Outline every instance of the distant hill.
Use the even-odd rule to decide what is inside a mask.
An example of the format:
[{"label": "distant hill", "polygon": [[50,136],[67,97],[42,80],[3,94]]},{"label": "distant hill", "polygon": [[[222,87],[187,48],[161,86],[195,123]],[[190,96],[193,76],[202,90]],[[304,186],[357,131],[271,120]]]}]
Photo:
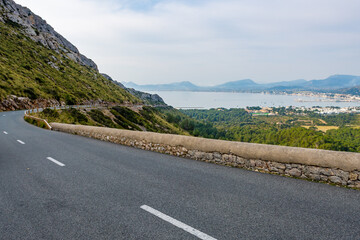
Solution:
[{"label": "distant hill", "polygon": [[133,88],[126,88],[123,84],[118,81],[114,80],[109,76],[106,74],[102,73],[101,75],[103,76],[107,79],[111,81],[120,87],[133,95],[138,98],[142,100],[145,104],[159,106],[159,105],[163,106],[167,105],[161,97],[157,94],[151,94],[140,91]]},{"label": "distant hill", "polygon": [[124,85],[128,88],[133,88],[137,90],[148,91],[201,91],[205,90],[205,89],[185,80],[184,82],[178,82],[167,84],[158,84],[142,85],[138,85],[132,82],[124,82]]},{"label": "distant hill", "polygon": [[344,75],[334,75],[322,80],[313,80],[309,81],[304,84],[304,87],[310,89],[333,89],[346,88],[351,87],[360,86],[360,76]]},{"label": "distant hill", "polygon": [[138,85],[132,82],[124,83],[125,86],[144,91],[217,91],[222,92],[239,91],[263,91],[267,90],[271,91],[304,90],[330,90],[354,87],[356,86],[360,86],[360,76],[344,75],[334,75],[325,79],[308,81],[301,79],[299,80],[278,82],[262,84],[257,83],[250,79],[227,82],[226,83],[214,86],[198,86],[188,81],[175,83],[163,84],[142,85]]},{"label": "distant hill", "polygon": [[353,95],[360,96],[360,86],[356,86],[358,87],[347,88],[335,90],[334,93],[347,94]]},{"label": "distant hill", "polygon": [[212,88],[217,90],[218,91],[222,91],[220,90],[227,91],[233,91],[234,89],[249,90],[253,89],[257,89],[261,86],[253,81],[254,80],[249,79],[245,79],[245,80],[234,81],[225,83],[220,85],[215,86]]},{"label": "distant hill", "polygon": [[287,81],[277,82],[265,84],[261,84],[265,87],[268,88],[274,88],[278,87],[283,88],[289,87],[293,88],[297,88],[303,86],[307,83],[307,81],[303,79],[298,79],[300,80]]}]

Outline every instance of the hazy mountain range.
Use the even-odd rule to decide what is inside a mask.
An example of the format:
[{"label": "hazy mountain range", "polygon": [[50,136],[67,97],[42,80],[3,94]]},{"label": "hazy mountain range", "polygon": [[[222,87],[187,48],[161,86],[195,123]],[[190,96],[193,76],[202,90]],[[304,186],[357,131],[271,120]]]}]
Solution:
[{"label": "hazy mountain range", "polygon": [[132,82],[124,82],[123,84],[127,87],[139,90],[154,91],[217,91],[221,92],[238,91],[275,91],[298,90],[328,90],[332,91],[337,89],[350,88],[360,86],[360,76],[344,75],[334,75],[324,79],[307,81],[302,79],[298,80],[269,83],[263,84],[257,83],[250,79],[247,79],[229,82],[214,86],[198,86],[188,81],[165,84],[138,85]]}]

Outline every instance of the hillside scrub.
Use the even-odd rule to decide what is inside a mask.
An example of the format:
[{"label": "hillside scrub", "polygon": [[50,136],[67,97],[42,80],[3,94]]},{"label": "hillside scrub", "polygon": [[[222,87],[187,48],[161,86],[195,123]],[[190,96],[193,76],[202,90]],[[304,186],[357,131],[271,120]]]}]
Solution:
[{"label": "hillside scrub", "polygon": [[[276,109],[283,115],[271,116],[254,116],[242,109],[212,109],[208,110],[182,110],[180,115],[173,112],[167,112],[167,118],[171,121],[176,122],[181,126],[189,131],[191,135],[219,139],[255,143],[320,149],[340,151],[360,152],[360,129],[351,127],[359,124],[359,115],[351,114],[323,115],[311,112],[304,116],[294,115],[285,115],[284,109]],[[318,124],[322,126],[335,126],[339,129],[332,129],[325,132],[318,131],[314,124]],[[305,128],[300,125],[305,123],[310,124]],[[184,115],[192,118],[188,120]]]},{"label": "hillside scrub", "polygon": [[83,66],[69,59],[64,52],[56,52],[47,48],[40,44],[35,42],[21,32],[21,26],[14,26],[9,22],[4,23],[0,22],[0,34],[1,38],[0,45],[0,101],[11,95],[27,97],[33,100],[41,98],[46,99],[53,99],[71,105],[93,100],[100,100],[110,102],[119,103],[128,102],[133,103],[137,103],[142,101],[104,77],[92,68]]},{"label": "hillside scrub", "polygon": [[143,109],[138,112],[136,112],[127,107],[121,106],[116,106],[111,108],[89,109],[76,109],[74,108],[57,110],[47,109],[39,113],[35,113],[34,115],[40,118],[45,119],[49,122],[57,122],[71,124],[75,124],[96,126],[114,128],[141,131],[147,131],[163,133],[168,133],[189,135],[185,130],[166,121],[165,116],[159,111],[152,107],[143,107]]},{"label": "hillside scrub", "polygon": [[[236,109],[224,110],[184,110],[180,111],[170,107],[157,108],[151,107],[143,107],[143,109],[137,112],[123,106],[117,106],[109,109],[83,110],[74,109],[58,110],[45,110],[37,115],[46,119],[50,122],[57,122],[88,125],[99,126],[140,131],[145,131],[190,135],[207,138],[263,144],[310,148],[340,151],[360,152],[360,129],[345,126],[323,132],[317,130],[313,127],[305,128],[300,126],[287,116],[283,116],[285,124],[276,124],[282,118],[278,116],[268,117],[270,116],[254,117],[241,110]],[[228,111],[235,111],[228,115]],[[339,116],[340,119],[345,117]]]}]

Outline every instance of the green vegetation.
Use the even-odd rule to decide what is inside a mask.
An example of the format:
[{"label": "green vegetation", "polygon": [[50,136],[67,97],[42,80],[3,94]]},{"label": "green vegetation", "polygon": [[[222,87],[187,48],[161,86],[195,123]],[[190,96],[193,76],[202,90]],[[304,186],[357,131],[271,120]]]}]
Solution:
[{"label": "green vegetation", "polygon": [[341,143],[344,147],[344,151],[360,152],[360,129],[356,129],[348,127],[343,127],[336,130],[330,130],[326,132],[326,135],[332,138],[336,141]]},{"label": "green vegetation", "polygon": [[[51,122],[59,122],[88,125],[101,126],[122,129],[127,129],[139,131],[148,131],[164,133],[182,134],[217,139],[265,144],[343,151],[360,152],[360,129],[344,125],[343,121],[354,127],[359,121],[359,116],[355,114],[323,115],[313,113],[306,115],[298,115],[292,114],[284,116],[277,115],[273,116],[253,116],[243,109],[222,109],[200,110],[183,110],[179,111],[171,107],[159,108],[149,107],[145,107],[135,110],[122,106],[115,106],[117,107],[92,110],[76,109],[56,110],[58,111],[46,109],[37,116],[44,118]],[[320,123],[324,126],[331,124],[337,124],[338,129],[332,129],[325,132],[319,131],[314,125]],[[307,125],[306,128],[301,125]]]},{"label": "green vegetation", "polygon": [[25,116],[24,118],[26,122],[27,122],[38,127],[43,128],[48,128],[44,122],[42,121],[41,121],[27,117]]},{"label": "green vegetation", "polygon": [[1,38],[0,45],[0,101],[7,97],[5,96],[12,95],[27,97],[34,99],[40,98],[47,99],[54,99],[64,102],[69,105],[83,102],[87,100],[96,100],[100,99],[105,101],[118,103],[127,102],[139,102],[141,101],[120,87],[105,78],[95,70],[88,67],[82,66],[66,57],[66,53],[58,53],[45,47],[40,44],[33,41],[21,32],[21,27],[10,21],[4,23],[0,23],[0,34]]},{"label": "green vegetation", "polygon": [[35,115],[40,118],[45,119],[49,122],[58,122],[72,124],[92,125],[95,123],[90,121],[89,121],[88,117],[79,110],[78,109],[70,108],[71,109],[66,109],[59,111],[60,110],[45,109],[41,112]]},{"label": "green vegetation", "polygon": [[343,127],[347,125],[353,124],[357,124],[358,116],[357,114],[349,114],[345,113],[329,115],[321,115],[314,113],[310,113],[309,116],[316,119],[317,118],[323,120],[317,124],[319,125],[338,126]]},{"label": "green vegetation", "polygon": [[58,110],[47,109],[35,115],[50,122],[58,122],[72,124],[76,124],[97,126],[140,131],[147,131],[163,133],[183,134],[188,135],[186,131],[178,126],[167,121],[165,115],[155,108],[151,107],[143,107],[135,111],[129,108],[122,106],[111,107],[113,108],[91,109],[76,109],[74,108]]},{"label": "green vegetation", "polygon": [[[295,111],[290,109],[290,111],[284,108],[272,109],[280,115],[272,116],[253,116],[243,109],[221,109],[199,110],[181,110],[182,115],[176,115],[173,113],[169,113],[168,119],[177,119],[179,125],[187,128],[192,135],[212,138],[246,142],[300,147],[343,151],[360,152],[360,130],[353,127],[359,125],[359,115],[351,114],[322,115],[314,112],[304,113]],[[338,127],[338,129],[332,129],[325,132],[318,131],[316,125]],[[192,118],[191,120],[184,118],[183,114]],[[307,128],[302,127],[305,124]]]},{"label": "green vegetation", "polygon": [[105,115],[102,111],[98,110],[91,110],[88,114],[94,121],[98,123],[97,125],[102,126],[113,128],[120,128],[113,122],[111,118]]}]

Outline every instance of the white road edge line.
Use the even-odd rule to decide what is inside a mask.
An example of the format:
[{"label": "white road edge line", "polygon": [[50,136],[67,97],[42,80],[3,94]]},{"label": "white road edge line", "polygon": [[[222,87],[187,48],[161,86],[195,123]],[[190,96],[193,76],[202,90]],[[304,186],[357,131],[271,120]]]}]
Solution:
[{"label": "white road edge line", "polygon": [[26,143],[20,140],[17,140],[18,143],[19,141],[19,143],[24,145]]},{"label": "white road edge line", "polygon": [[9,134],[5,131],[2,132],[6,135],[7,135]]},{"label": "white road edge line", "polygon": [[150,207],[146,205],[142,205],[140,208],[160,218],[165,221],[170,223],[175,226],[203,240],[216,240],[216,239],[210,236],[179,221]]},{"label": "white road edge line", "polygon": [[47,157],[47,159],[60,166],[63,167],[66,165],[50,157]]}]

